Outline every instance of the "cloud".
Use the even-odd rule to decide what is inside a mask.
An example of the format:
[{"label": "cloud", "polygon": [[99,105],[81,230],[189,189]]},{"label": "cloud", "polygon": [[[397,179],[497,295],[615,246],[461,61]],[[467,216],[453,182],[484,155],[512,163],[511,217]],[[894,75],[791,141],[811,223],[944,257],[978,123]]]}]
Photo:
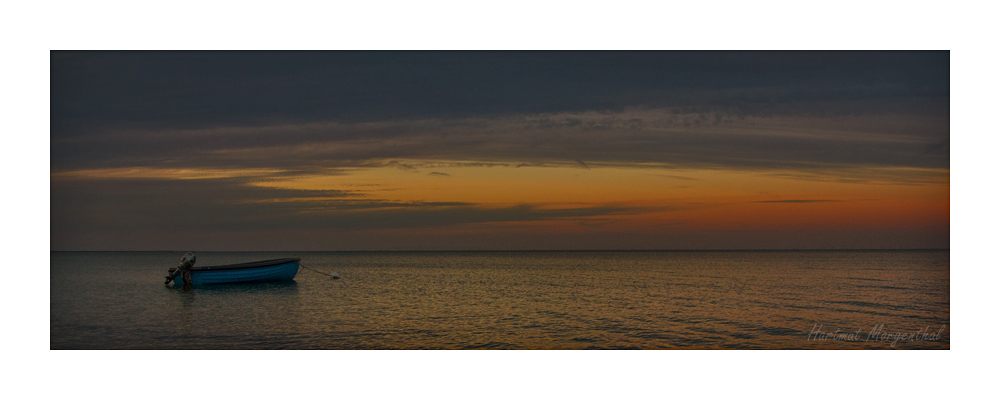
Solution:
[{"label": "cloud", "polygon": [[[773,177],[819,181],[913,185],[948,183],[950,174],[950,53],[944,52],[288,52],[57,52],[51,54],[50,186],[53,248],[63,248],[90,237],[123,238],[152,233],[185,235],[194,230],[220,232],[285,230],[364,231],[497,223],[583,219],[586,224],[605,224],[613,216],[656,211],[632,206],[569,207],[543,204],[498,207],[464,202],[399,201],[377,197],[392,187],[342,186],[347,190],[299,190],[268,188],[259,185],[297,178],[343,176],[370,169],[391,168],[434,176],[455,174],[453,168],[628,168],[649,170],[668,179],[691,180],[678,170],[715,169],[754,171]],[[809,203],[832,201],[816,197],[770,202]]]},{"label": "cloud", "polygon": [[[51,165],[54,171],[135,167],[166,168],[278,168],[291,175],[375,165],[392,159],[521,165],[556,165],[587,159],[586,166],[643,164],[672,167],[785,169],[807,166],[834,171],[845,166],[949,168],[949,52],[471,52],[467,53],[345,52],[283,53],[255,52],[52,52]],[[414,164],[389,165],[406,169]]]},{"label": "cloud", "polygon": [[[169,129],[243,125],[272,125],[329,121],[360,122],[578,112],[592,110],[616,112],[629,107],[683,107],[700,112],[729,112],[737,115],[881,112],[897,111],[911,99],[947,97],[950,90],[950,55],[947,51],[923,52],[503,52],[58,52],[51,53],[52,121],[54,137],[119,128]],[[565,123],[583,125],[583,120],[569,119]]]},{"label": "cloud", "polygon": [[668,175],[660,174],[659,176],[667,178],[681,180],[692,181],[696,181],[699,179],[689,177],[674,175]]},{"label": "cloud", "polygon": [[[392,167],[407,170],[442,167],[564,166],[654,168],[716,168],[772,170],[779,174],[794,170],[799,177],[845,175],[854,170],[874,168],[900,175],[919,170],[938,170],[950,168],[949,152],[940,150],[949,136],[949,119],[932,116],[779,117],[748,117],[715,125],[695,123],[687,126],[681,121],[702,119],[668,109],[644,109],[605,114],[595,112],[553,116],[558,119],[576,118],[582,123],[574,127],[538,128],[530,116],[510,116],[494,119],[397,121],[357,124],[320,124],[146,132],[113,132],[87,137],[52,139],[52,170],[58,173],[70,170],[124,168],[277,169],[287,176],[307,174],[336,174],[352,168]],[[641,128],[627,128],[628,120],[643,120]]]},{"label": "cloud", "polygon": [[387,165],[385,166],[404,170],[412,170],[416,168],[414,165],[400,163],[397,161],[390,161],[384,165]]},{"label": "cloud", "polygon": [[763,201],[756,201],[752,203],[818,203],[837,202],[841,202],[841,200],[812,199],[793,199],[791,200],[785,200]]},{"label": "cloud", "polygon": [[[234,235],[250,232],[321,229],[329,231],[363,231],[381,229],[419,229],[483,223],[569,220],[594,217],[631,215],[674,210],[677,206],[659,207],[619,205],[606,205],[582,207],[562,207],[540,204],[526,204],[498,207],[465,202],[405,202],[368,198],[364,192],[332,190],[295,190],[254,186],[242,178],[219,178],[188,180],[148,178],[96,178],[84,180],[67,180],[52,182],[51,191],[52,249],[75,249],[90,237],[134,237],[138,235],[184,235],[190,232],[229,232]],[[102,243],[102,248],[115,248],[115,242]]]}]

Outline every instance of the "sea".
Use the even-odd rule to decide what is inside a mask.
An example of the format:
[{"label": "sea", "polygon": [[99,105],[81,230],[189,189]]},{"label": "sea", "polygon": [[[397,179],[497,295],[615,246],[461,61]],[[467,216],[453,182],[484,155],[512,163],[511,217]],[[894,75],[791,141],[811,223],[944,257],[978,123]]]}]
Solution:
[{"label": "sea", "polygon": [[50,349],[733,349],[950,349],[950,252],[946,250],[845,250],[841,251],[594,251],[414,252],[197,252],[197,267],[300,256],[303,267],[293,281],[180,288],[163,284],[167,269],[177,265],[184,252],[50,252]]}]

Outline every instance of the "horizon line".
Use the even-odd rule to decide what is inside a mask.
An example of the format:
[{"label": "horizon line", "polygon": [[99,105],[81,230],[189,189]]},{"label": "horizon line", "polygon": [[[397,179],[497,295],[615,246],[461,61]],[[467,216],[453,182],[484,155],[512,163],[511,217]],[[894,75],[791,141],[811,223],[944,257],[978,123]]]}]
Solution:
[{"label": "horizon line", "polygon": [[939,251],[950,250],[950,248],[840,248],[831,249],[809,248],[807,249],[617,249],[583,249],[567,250],[563,249],[549,250],[544,249],[524,250],[193,250],[189,249],[179,250],[50,250],[50,252],[185,252],[189,251],[210,252],[698,252],[725,251],[729,252],[750,251]]}]

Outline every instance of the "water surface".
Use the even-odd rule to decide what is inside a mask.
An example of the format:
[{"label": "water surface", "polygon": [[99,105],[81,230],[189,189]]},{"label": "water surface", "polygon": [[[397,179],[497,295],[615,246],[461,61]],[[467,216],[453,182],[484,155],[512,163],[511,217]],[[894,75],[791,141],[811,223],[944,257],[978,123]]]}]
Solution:
[{"label": "water surface", "polygon": [[[163,286],[166,269],[176,265],[183,252],[51,252],[51,349],[786,349],[948,349],[950,345],[950,270],[949,251],[681,251],[677,252],[198,252],[198,265],[215,265],[287,257],[301,257],[304,266],[341,274],[340,281],[303,269],[293,282],[215,286],[184,289]],[[940,338],[884,340],[887,334],[910,334],[929,327],[932,334],[945,326]],[[815,333],[834,334],[837,330],[861,334],[836,340]]]}]

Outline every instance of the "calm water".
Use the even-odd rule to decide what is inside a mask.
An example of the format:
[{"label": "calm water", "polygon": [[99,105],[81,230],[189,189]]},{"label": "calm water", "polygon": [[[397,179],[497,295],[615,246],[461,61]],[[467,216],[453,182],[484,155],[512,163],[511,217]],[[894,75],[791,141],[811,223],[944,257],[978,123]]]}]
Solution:
[{"label": "calm water", "polygon": [[[820,251],[722,252],[198,252],[198,265],[213,265],[286,257],[302,257],[304,266],[338,273],[345,279],[337,280],[302,269],[294,282],[221,286],[185,289],[163,286],[166,269],[176,265],[183,252],[51,252],[51,349],[673,349],[774,349],[789,348],[902,349],[950,347],[950,268],[948,251]],[[945,327],[938,340],[876,340],[890,334],[910,334],[929,327],[932,334]],[[818,340],[810,332],[835,333],[839,329],[860,336]],[[882,335],[868,336],[879,325]]]}]

